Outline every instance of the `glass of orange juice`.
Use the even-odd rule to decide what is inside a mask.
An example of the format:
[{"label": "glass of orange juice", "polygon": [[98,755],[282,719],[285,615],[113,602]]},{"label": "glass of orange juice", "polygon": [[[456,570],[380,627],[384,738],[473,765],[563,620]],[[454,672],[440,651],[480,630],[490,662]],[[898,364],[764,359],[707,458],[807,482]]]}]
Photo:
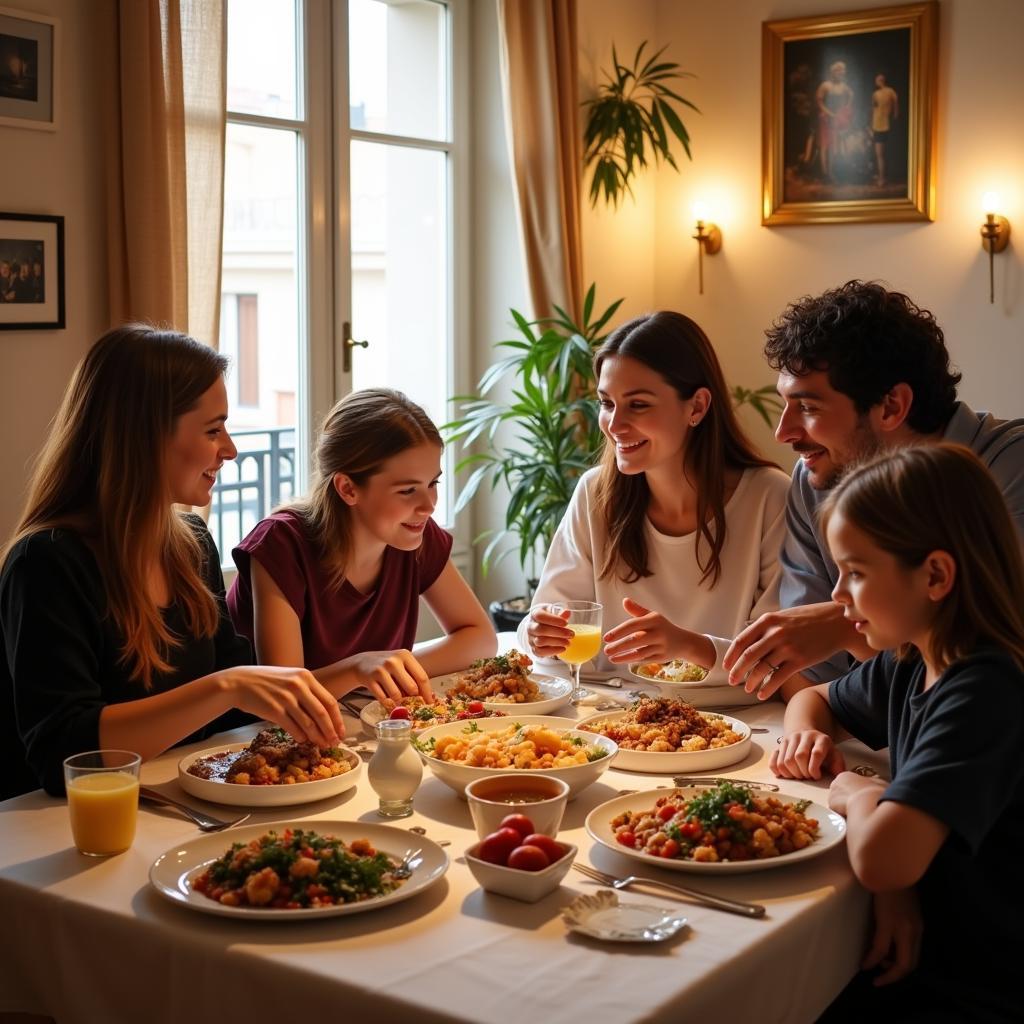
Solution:
[{"label": "glass of orange juice", "polygon": [[557,657],[570,665],[573,681],[571,701],[576,706],[588,693],[580,686],[580,673],[582,665],[596,657],[601,648],[601,618],[603,606],[597,602],[579,600],[562,602],[551,606],[552,613],[559,614],[567,610],[569,614],[566,625],[574,634],[567,647]]},{"label": "glass of orange juice", "polygon": [[73,755],[64,761],[64,774],[72,833],[76,847],[87,856],[106,856],[123,852],[131,846],[135,835],[139,795],[140,755],[129,751],[101,750]]}]

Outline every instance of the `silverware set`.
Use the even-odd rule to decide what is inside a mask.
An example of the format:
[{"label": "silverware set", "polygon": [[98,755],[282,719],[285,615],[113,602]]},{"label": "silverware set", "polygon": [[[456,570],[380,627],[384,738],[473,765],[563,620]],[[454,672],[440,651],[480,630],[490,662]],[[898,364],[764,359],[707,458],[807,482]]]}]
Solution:
[{"label": "silverware set", "polygon": [[174,808],[194,823],[202,832],[213,833],[222,831],[242,823],[251,817],[251,811],[247,811],[234,819],[225,820],[214,817],[171,798],[156,790],[143,786],[139,790],[141,799],[147,802]]},{"label": "silverware set", "polygon": [[730,899],[701,890],[665,882],[660,880],[629,875],[619,878],[585,864],[574,862],[572,866],[578,872],[604,886],[618,890],[642,887],[654,889],[672,898],[695,902],[716,909],[752,918],[759,918],[765,915],[766,909],[763,905]]}]

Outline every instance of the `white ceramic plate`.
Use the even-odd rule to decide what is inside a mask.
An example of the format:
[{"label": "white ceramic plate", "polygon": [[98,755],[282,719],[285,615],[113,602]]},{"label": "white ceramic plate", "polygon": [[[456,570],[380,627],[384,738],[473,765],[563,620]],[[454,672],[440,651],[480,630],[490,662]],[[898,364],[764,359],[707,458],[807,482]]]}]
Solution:
[{"label": "white ceramic plate", "polygon": [[[383,907],[415,896],[439,880],[446,872],[450,861],[443,849],[424,837],[411,835],[404,829],[355,821],[309,820],[302,822],[286,822],[251,825],[180,842],[156,859],[150,870],[150,882],[159,893],[170,901],[193,910],[238,919],[295,921],[358,913]],[[279,833],[288,828],[314,830],[323,835],[332,835],[349,843],[359,838],[366,838],[379,850],[398,860],[415,849],[420,849],[422,860],[408,880],[393,892],[357,903],[291,910],[225,906],[192,889],[191,881],[235,843],[246,843],[272,830]]]},{"label": "white ceramic plate", "polygon": [[[819,838],[802,850],[764,860],[707,862],[677,859],[662,859],[625,846],[616,841],[611,821],[625,811],[638,811],[653,807],[657,798],[672,794],[669,790],[639,791],[615,798],[593,809],[587,817],[585,827],[592,838],[611,850],[645,866],[687,872],[710,874],[741,873],[785,867],[820,855],[843,841],[846,831],[846,821],[842,816],[817,803],[810,803],[804,814],[819,821]],[[709,791],[703,787],[682,787],[674,791],[687,798]],[[775,797],[784,802],[793,802],[801,799],[782,793],[766,793],[762,795]]]},{"label": "white ceramic plate", "polygon": [[[722,715],[703,712],[708,718],[721,719],[742,738],[732,745],[696,751],[656,752],[632,750],[619,747],[614,759],[614,766],[618,769],[657,774],[684,774],[714,770],[738,763],[746,757],[751,743],[751,728],[739,720]],[[603,712],[584,719],[579,724],[593,726],[603,722],[616,722],[625,718],[627,710],[613,712]]]},{"label": "white ceramic plate", "polygon": [[687,925],[687,919],[676,911],[648,904],[620,903],[616,891],[602,890],[594,895],[582,895],[562,911],[562,917],[569,929],[603,941],[644,942],[658,942],[667,940]]},{"label": "white ceramic plate", "polygon": [[701,681],[675,681],[656,678],[641,673],[637,670],[644,664],[654,664],[652,663],[633,663],[628,665],[628,671],[633,678],[639,681],[659,688],[668,695],[669,691],[701,689],[711,687],[719,687],[723,685],[723,678],[714,679],[716,673],[709,672]]},{"label": "white ceramic plate", "polygon": [[432,727],[419,733],[416,738],[421,744],[433,738],[458,734],[469,725],[475,725],[483,732],[503,730],[514,724],[543,727],[581,738],[586,744],[602,747],[609,755],[588,763],[569,767],[540,769],[494,768],[476,767],[442,760],[420,750],[420,757],[436,776],[465,800],[465,787],[474,780],[501,774],[518,773],[552,776],[564,780],[570,787],[569,800],[573,799],[609,768],[618,748],[612,740],[596,734],[579,732],[576,721],[565,719],[514,714],[504,718],[475,719],[468,723],[462,721]]},{"label": "white ceramic plate", "polygon": [[[548,715],[567,704],[571,696],[572,688],[571,681],[557,677],[530,672],[529,678],[536,683],[540,691],[542,699],[532,702],[516,703],[497,701],[480,701],[487,711],[500,712],[507,716],[516,715]],[[377,723],[387,717],[381,704],[375,700],[363,707],[360,718],[367,730],[372,734]],[[453,673],[432,679],[431,683],[436,693],[446,693],[460,673]]]},{"label": "white ceramic plate", "polygon": [[246,786],[220,780],[202,779],[188,773],[187,769],[195,760],[211,755],[245,749],[250,741],[209,748],[184,756],[178,764],[178,782],[186,792],[205,801],[234,806],[255,808],[296,805],[318,801],[335,796],[355,786],[363,773],[363,762],[355,752],[345,747],[341,748],[352,767],[350,771],[328,779],[291,784]]}]

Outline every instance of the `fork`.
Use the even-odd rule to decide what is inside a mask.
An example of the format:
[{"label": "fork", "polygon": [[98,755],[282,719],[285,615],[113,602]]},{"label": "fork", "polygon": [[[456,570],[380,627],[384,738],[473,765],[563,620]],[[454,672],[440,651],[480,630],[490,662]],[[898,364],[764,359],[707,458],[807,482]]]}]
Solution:
[{"label": "fork", "polygon": [[676,898],[682,897],[721,910],[752,918],[759,918],[765,915],[766,909],[763,905],[728,899],[704,891],[676,885],[653,879],[629,875],[620,879],[590,866],[574,862],[572,867],[587,877],[616,890],[627,889],[635,885],[642,885],[659,888]]},{"label": "fork", "polygon": [[177,809],[193,822],[201,831],[209,833],[216,833],[232,827],[246,821],[251,815],[251,811],[246,812],[238,817],[227,821],[205,814],[173,799],[156,790],[145,787],[140,787],[140,798],[148,802],[172,807]]}]

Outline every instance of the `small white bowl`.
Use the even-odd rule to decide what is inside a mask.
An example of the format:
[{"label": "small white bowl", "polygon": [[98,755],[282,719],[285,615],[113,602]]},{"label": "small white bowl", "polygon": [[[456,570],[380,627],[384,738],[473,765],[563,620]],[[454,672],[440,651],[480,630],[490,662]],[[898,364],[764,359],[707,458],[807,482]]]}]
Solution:
[{"label": "small white bowl", "polygon": [[[461,798],[466,799],[465,787],[476,778],[490,778],[503,774],[538,775],[560,778],[569,785],[569,801],[606,771],[618,749],[617,744],[602,735],[579,731],[574,720],[547,717],[510,715],[509,717],[473,720],[470,724],[461,721],[424,729],[416,738],[417,748],[423,761],[440,780],[452,788]],[[509,767],[489,768],[471,766],[441,759],[425,751],[419,746],[441,737],[458,735],[461,731],[475,726],[479,732],[499,732],[514,724],[543,727],[559,732],[566,732],[587,744],[606,750],[606,755],[588,763],[559,768],[518,769]]]},{"label": "small white bowl", "polygon": [[[473,780],[466,787],[465,792],[478,837],[482,839],[498,829],[502,820],[510,814],[523,814],[533,822],[535,831],[552,837],[556,837],[568,801],[569,785],[562,779],[535,774],[505,774]],[[520,795],[527,799],[514,799]]]},{"label": "small white bowl", "polygon": [[485,861],[476,856],[481,844],[477,843],[466,850],[465,859],[474,877],[485,890],[532,904],[557,889],[568,872],[578,851],[577,845],[561,843],[567,849],[563,857],[543,870],[534,872],[502,866]]}]

